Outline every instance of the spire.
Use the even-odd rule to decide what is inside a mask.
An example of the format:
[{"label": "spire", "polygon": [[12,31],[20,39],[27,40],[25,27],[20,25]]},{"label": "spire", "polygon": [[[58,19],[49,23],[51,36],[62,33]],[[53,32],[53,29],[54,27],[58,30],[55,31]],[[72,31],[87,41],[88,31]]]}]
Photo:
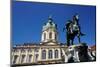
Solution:
[{"label": "spire", "polygon": [[52,17],[52,15],[49,15],[49,19],[53,18]]},{"label": "spire", "polygon": [[48,22],[52,25],[53,20],[52,19],[52,15],[49,15],[48,20]]}]

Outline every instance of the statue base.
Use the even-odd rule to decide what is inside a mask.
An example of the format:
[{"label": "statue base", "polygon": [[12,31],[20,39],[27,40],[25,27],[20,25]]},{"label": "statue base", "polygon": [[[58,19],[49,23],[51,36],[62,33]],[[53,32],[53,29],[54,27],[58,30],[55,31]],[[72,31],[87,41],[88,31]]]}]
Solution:
[{"label": "statue base", "polygon": [[68,51],[71,55],[71,56],[68,61],[69,63],[76,62],[85,62],[89,61],[88,51],[88,47],[86,43],[81,43],[77,45],[72,45],[68,47]]}]

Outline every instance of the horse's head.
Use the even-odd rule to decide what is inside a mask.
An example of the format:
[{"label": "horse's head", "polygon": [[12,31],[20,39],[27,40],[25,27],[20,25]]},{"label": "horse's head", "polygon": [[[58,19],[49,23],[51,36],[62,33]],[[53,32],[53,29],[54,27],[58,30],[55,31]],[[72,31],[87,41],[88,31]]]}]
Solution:
[{"label": "horse's head", "polygon": [[79,14],[75,14],[73,17],[73,19],[78,20],[79,20]]},{"label": "horse's head", "polygon": [[77,14],[73,16],[73,22],[74,24],[78,24],[79,19],[79,15]]}]

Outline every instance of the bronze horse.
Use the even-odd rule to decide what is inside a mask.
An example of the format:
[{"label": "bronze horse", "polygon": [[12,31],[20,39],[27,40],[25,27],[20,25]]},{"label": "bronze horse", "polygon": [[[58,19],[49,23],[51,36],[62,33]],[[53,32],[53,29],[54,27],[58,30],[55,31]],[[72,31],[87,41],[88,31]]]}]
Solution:
[{"label": "bronze horse", "polygon": [[63,30],[67,29],[66,30],[66,35],[67,43],[68,47],[69,45],[73,45],[74,38],[77,36],[79,43],[81,43],[80,38],[80,36],[86,35],[82,33],[81,34],[81,29],[79,23],[78,24],[79,20],[79,16],[78,15],[74,15],[73,18],[72,22],[71,20],[67,20],[69,21],[65,24],[65,28]]}]

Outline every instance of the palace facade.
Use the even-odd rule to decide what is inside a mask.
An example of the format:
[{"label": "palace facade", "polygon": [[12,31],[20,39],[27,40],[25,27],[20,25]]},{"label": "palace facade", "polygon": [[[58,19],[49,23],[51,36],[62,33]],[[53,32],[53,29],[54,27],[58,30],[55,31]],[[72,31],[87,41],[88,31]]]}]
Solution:
[{"label": "palace facade", "polygon": [[31,43],[27,43],[20,45],[13,46],[12,51],[12,57],[11,55],[12,60],[13,61],[11,61],[13,65],[17,65],[18,63],[18,65],[33,64],[47,64],[58,63],[62,63],[63,61],[62,54],[64,51],[62,53],[62,49],[65,50],[63,49],[67,49],[67,45],[65,45],[61,43],[58,42],[58,36],[57,25],[56,25],[51,17],[49,17],[48,22],[44,25],[42,29],[41,42],[39,44]]}]

